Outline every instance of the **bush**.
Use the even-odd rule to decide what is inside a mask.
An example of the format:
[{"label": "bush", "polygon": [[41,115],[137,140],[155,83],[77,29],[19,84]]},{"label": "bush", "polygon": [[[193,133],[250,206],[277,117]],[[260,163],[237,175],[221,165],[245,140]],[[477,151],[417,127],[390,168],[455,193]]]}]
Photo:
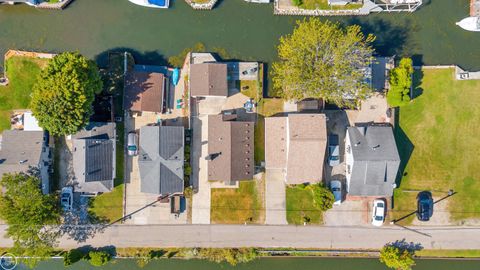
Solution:
[{"label": "bush", "polygon": [[387,100],[388,104],[392,107],[396,107],[405,105],[409,103],[410,99],[410,91],[412,84],[413,64],[412,59],[408,58],[403,58],[400,62],[398,67],[391,70],[390,75],[390,88],[387,94]]},{"label": "bush", "polygon": [[308,189],[313,193],[314,201],[315,199],[315,204],[323,211],[325,211],[332,208],[334,201],[334,197],[332,192],[327,188],[323,185],[319,183],[320,184],[313,184],[306,187]]},{"label": "bush", "polygon": [[106,264],[110,261],[112,257],[108,252],[104,251],[90,251],[88,254],[88,260],[92,266],[96,266],[98,267],[102,266]]},{"label": "bush", "polygon": [[402,270],[410,270],[415,263],[413,256],[413,252],[406,249],[402,249],[391,244],[387,244],[382,248],[380,252],[380,256],[379,260],[383,263],[388,267],[393,269]]},{"label": "bush", "polygon": [[250,248],[235,249],[223,248],[203,248],[198,251],[198,257],[214,262],[219,263],[226,262],[234,266],[240,263],[245,263],[253,260],[257,257],[258,253],[257,253],[256,249]]},{"label": "bush", "polygon": [[64,253],[63,255],[64,259],[64,266],[68,266],[73,264],[79,261],[85,257],[85,253],[78,249],[73,249],[69,251]]},{"label": "bush", "polygon": [[296,6],[301,6],[303,3],[303,1],[301,0],[292,0],[293,5]]}]

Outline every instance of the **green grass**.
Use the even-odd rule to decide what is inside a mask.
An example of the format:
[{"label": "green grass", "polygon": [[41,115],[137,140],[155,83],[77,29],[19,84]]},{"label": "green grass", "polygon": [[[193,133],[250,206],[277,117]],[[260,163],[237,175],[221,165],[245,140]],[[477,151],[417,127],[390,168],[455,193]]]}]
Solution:
[{"label": "green grass", "polygon": [[94,198],[91,202],[89,210],[93,216],[102,221],[108,222],[112,222],[122,217],[123,215],[123,199],[124,183],[115,187],[111,192],[102,194]]},{"label": "green grass", "polygon": [[[252,98],[255,100],[259,100],[259,82],[256,80],[240,80],[242,81],[237,81],[237,86],[241,91],[241,93],[248,97]],[[244,91],[244,88],[248,88],[246,89]]]},{"label": "green grass", "polygon": [[265,123],[264,118],[283,112],[283,99],[264,98],[259,101],[257,110],[258,114],[257,122],[255,126],[254,137],[254,155],[255,163],[259,164],[260,162],[265,160]]},{"label": "green grass", "polygon": [[332,6],[328,5],[328,0],[301,0],[302,4],[299,7],[303,9],[309,9],[314,10],[312,9],[332,10],[349,10],[362,8],[363,4],[348,4],[344,6]]},{"label": "green grass", "polygon": [[211,189],[211,223],[220,224],[244,224],[245,222],[250,223],[260,223],[264,217],[264,211],[262,204],[263,199],[256,185],[264,183],[256,183],[257,179],[252,181],[241,181],[239,184],[239,188],[215,188]]},{"label": "green grass", "polygon": [[32,88],[42,68],[46,66],[48,62],[48,59],[44,59],[25,57],[16,56],[9,58],[6,62],[6,72],[9,79],[9,86],[0,86],[0,132],[6,129],[10,129],[10,117],[12,109],[25,109],[29,107]]},{"label": "green grass", "polygon": [[429,257],[450,258],[480,258],[480,250],[445,250],[437,249],[433,250],[429,249],[425,250],[416,251],[415,255],[419,257]]},{"label": "green grass", "polygon": [[448,209],[451,215],[451,221],[460,222],[465,219],[472,218],[480,218],[480,172],[479,168],[480,158],[478,151],[480,147],[478,118],[480,120],[480,107],[477,102],[480,98],[480,81],[458,81],[454,79],[454,69],[426,69],[415,74],[416,81],[420,81],[417,90],[424,92],[408,105],[401,108],[399,112],[399,126],[396,130],[396,137],[402,162],[408,161],[399,189],[395,191],[395,210],[397,218],[403,214],[415,210],[415,193],[403,192],[410,190],[433,190],[435,195],[445,196],[450,188],[459,193],[448,199]]},{"label": "green grass", "polygon": [[287,221],[289,224],[302,225],[306,220],[304,219],[309,219],[309,224],[323,224],[323,213],[321,209],[314,203],[314,197],[312,191],[308,189],[306,189],[301,185],[297,185],[295,186],[288,186],[286,189],[286,201]]}]

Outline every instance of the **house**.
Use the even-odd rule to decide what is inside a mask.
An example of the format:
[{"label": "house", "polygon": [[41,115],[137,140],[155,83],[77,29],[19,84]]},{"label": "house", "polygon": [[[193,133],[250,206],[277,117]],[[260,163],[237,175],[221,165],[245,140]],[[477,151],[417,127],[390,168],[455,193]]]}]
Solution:
[{"label": "house", "polygon": [[40,178],[42,183],[42,191],[45,195],[49,193],[49,169],[51,162],[51,157],[50,150],[48,146],[48,137],[45,132],[41,131],[8,130],[7,130],[6,129],[1,137],[0,148],[0,177],[7,173],[13,173],[28,172],[32,169],[38,169]]},{"label": "house", "polygon": [[139,155],[138,161],[141,181],[141,192],[162,195],[179,193],[183,193],[184,187],[184,128],[175,126],[144,126],[140,128]]},{"label": "house", "polygon": [[116,164],[115,160],[116,154],[116,138],[115,123],[91,122],[87,127],[72,136],[72,150],[75,191],[90,194],[95,194],[109,192],[113,189],[115,176]]},{"label": "house", "polygon": [[266,169],[281,169],[285,174],[285,180],[287,184],[317,183],[323,180],[323,168],[327,143],[326,118],[324,114],[288,114],[288,116],[274,117],[269,117],[265,118],[265,163]]},{"label": "house", "polygon": [[193,97],[228,97],[227,68],[227,64],[221,63],[202,63],[200,64],[192,64],[190,67],[190,95]]},{"label": "house", "polygon": [[253,179],[254,171],[254,122],[246,121],[238,121],[235,115],[209,115],[208,120],[208,180],[213,181],[219,181],[223,182],[227,185],[235,185],[237,181]]},{"label": "house", "polygon": [[146,70],[134,69],[127,74],[125,82],[125,86],[124,109],[135,112],[141,112],[164,113],[166,109],[167,99],[167,89],[169,84],[167,78],[163,73],[150,70]]},{"label": "house", "polygon": [[392,196],[396,177],[399,169],[400,159],[395,140],[392,127],[386,124],[378,125],[368,125],[348,127],[347,130],[345,146],[347,190],[349,196]]}]

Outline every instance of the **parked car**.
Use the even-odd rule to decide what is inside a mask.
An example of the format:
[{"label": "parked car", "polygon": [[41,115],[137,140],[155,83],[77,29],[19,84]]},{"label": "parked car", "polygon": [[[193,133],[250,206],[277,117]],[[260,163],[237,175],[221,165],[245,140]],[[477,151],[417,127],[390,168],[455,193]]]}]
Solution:
[{"label": "parked car", "polygon": [[418,220],[423,221],[429,221],[429,220],[433,214],[433,206],[434,202],[433,201],[432,194],[428,191],[421,191],[417,196],[417,216]]},{"label": "parked car", "polygon": [[70,211],[72,210],[73,202],[73,188],[71,187],[64,187],[63,189],[62,187],[61,198],[61,207],[62,207],[64,211]]},{"label": "parked car", "polygon": [[340,164],[340,151],[338,135],[330,135],[328,139],[329,146],[328,147],[329,156],[328,157],[328,164],[331,166],[335,166]]},{"label": "parked car", "polygon": [[384,222],[385,218],[385,201],[381,199],[377,199],[373,201],[372,217],[372,221],[371,224],[375,226],[382,226]]},{"label": "parked car", "polygon": [[330,183],[330,188],[334,196],[334,205],[340,205],[342,201],[342,185],[340,181],[336,180],[332,180]]},{"label": "parked car", "polygon": [[138,154],[138,136],[136,132],[130,132],[128,135],[127,145],[128,155],[130,156],[134,156]]}]

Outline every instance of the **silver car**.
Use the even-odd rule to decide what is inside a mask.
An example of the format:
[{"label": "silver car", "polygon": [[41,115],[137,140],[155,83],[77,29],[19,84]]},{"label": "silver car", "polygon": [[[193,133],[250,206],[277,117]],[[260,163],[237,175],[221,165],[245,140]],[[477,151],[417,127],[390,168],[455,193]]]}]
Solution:
[{"label": "silver car", "polygon": [[334,205],[338,205],[341,204],[342,200],[342,185],[340,181],[336,180],[332,180],[330,183],[330,188],[334,196]]},{"label": "silver car", "polygon": [[329,143],[328,150],[329,154],[328,159],[328,164],[333,167],[340,164],[340,151],[338,135],[330,135],[328,139]]},{"label": "silver car", "polygon": [[131,132],[128,134],[127,143],[127,147],[128,155],[130,156],[134,156],[138,154],[138,135],[135,133],[137,132]]}]

